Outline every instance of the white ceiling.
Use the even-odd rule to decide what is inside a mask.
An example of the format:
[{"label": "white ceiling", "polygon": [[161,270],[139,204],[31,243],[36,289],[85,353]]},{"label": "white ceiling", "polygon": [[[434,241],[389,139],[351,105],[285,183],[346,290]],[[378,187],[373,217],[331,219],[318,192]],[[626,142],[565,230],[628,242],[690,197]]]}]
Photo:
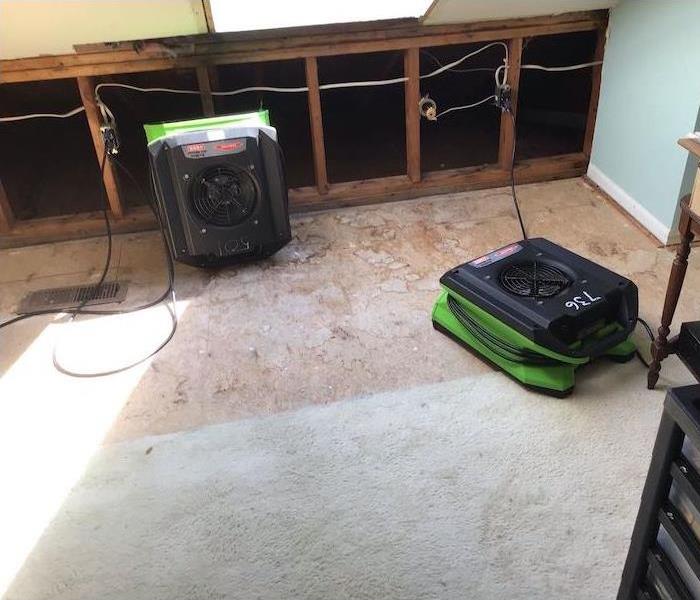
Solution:
[{"label": "white ceiling", "polygon": [[580,11],[610,8],[618,3],[618,0],[435,0],[425,17],[424,24],[429,25],[470,22],[484,20],[506,19],[524,17],[549,15]]}]

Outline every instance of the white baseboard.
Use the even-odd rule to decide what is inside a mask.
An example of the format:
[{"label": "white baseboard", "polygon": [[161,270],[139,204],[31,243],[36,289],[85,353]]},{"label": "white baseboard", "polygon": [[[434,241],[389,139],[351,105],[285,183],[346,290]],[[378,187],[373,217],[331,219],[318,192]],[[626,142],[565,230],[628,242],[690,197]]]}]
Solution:
[{"label": "white baseboard", "polygon": [[648,210],[592,163],[589,163],[587,173],[588,177],[606,193],[633,218],[646,229],[663,244],[668,244],[678,242],[678,236],[677,232],[664,224]]}]

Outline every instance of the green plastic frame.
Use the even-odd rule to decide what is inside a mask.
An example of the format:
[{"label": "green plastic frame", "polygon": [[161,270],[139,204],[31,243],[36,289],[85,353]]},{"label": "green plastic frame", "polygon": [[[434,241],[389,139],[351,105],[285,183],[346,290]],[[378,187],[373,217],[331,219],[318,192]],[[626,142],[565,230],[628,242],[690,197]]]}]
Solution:
[{"label": "green plastic frame", "polygon": [[[489,361],[526,386],[556,396],[566,396],[573,390],[575,382],[575,372],[578,367],[589,362],[590,358],[577,358],[559,354],[539,345],[469,301],[453,292],[448,294],[455,300],[481,325],[497,337],[517,347],[534,351],[558,361],[559,365],[548,366],[534,365],[508,360],[496,353],[476,339],[454,316],[447,303],[448,291],[444,287],[433,308],[432,319],[435,327],[462,344],[468,346]],[[636,346],[629,339],[606,351],[604,355],[614,361],[624,362],[634,357]],[[596,337],[603,337],[610,334],[619,325],[611,324],[595,332]]]},{"label": "green plastic frame", "polygon": [[270,122],[268,110],[261,110],[256,112],[235,114],[190,120],[152,124],[144,124],[144,128],[148,144],[172,135],[201,130],[221,128],[232,125],[254,126],[258,126],[262,125],[269,126]]}]

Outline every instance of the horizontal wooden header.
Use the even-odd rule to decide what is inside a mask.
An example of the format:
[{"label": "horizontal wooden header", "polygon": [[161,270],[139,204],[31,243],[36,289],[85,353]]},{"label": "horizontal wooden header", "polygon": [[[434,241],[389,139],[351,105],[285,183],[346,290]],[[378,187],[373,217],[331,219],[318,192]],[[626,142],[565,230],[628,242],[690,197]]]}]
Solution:
[{"label": "horizontal wooden header", "polygon": [[590,11],[546,17],[526,18],[455,25],[424,26],[413,20],[395,20],[343,25],[326,25],[254,32],[197,35],[137,41],[109,43],[80,46],[75,54],[28,58],[0,61],[0,83],[46,80],[83,76],[93,76],[249,62],[258,62],[346,54],[362,53],[509,39],[599,29],[607,25],[608,11]]}]

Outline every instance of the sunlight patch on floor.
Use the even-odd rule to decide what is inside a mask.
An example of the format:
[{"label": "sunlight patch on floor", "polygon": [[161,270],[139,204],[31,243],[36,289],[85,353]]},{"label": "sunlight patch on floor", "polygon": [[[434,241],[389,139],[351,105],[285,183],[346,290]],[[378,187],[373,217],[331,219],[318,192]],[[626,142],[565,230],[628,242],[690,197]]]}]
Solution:
[{"label": "sunlight patch on floor", "polygon": [[[54,321],[43,330],[0,380],[0,451],[1,461],[0,528],[3,540],[0,546],[0,595],[4,594],[14,577],[71,490],[83,474],[89,462],[151,362],[147,361],[125,372],[105,378],[76,378],[63,375],[51,367],[54,348],[61,364],[71,370],[98,371],[133,362],[156,348],[170,330],[171,320],[166,307],[160,306],[149,310],[125,315],[90,318],[69,323],[64,319]],[[178,316],[184,314],[189,302],[183,301],[177,303]]]}]

